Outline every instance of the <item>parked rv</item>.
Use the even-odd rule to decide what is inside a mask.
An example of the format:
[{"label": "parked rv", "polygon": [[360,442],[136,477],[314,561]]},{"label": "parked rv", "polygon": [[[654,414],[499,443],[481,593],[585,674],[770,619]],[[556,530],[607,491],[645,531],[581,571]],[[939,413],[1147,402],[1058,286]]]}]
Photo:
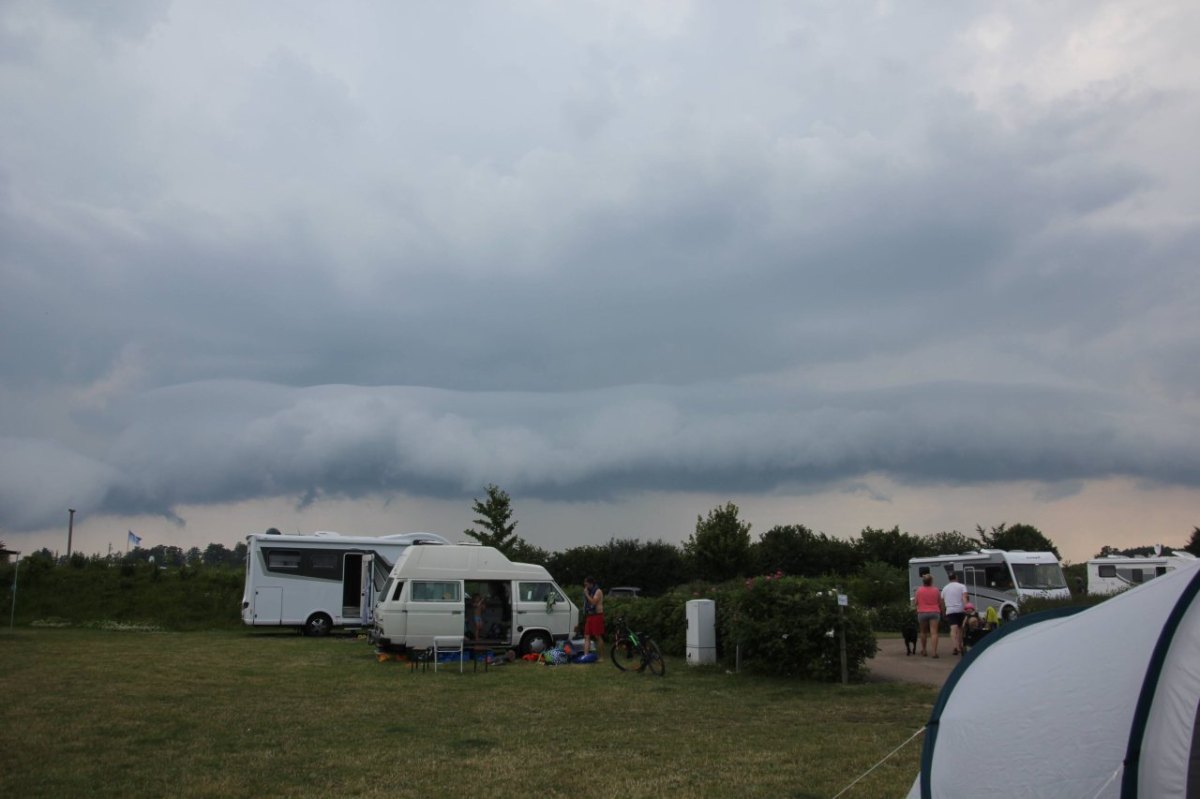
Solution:
[{"label": "parked rv", "polygon": [[1112,555],[1087,561],[1088,594],[1112,594],[1140,584],[1186,565],[1192,565],[1197,558],[1189,553],[1177,550],[1173,555],[1143,556],[1126,556]]},{"label": "parked rv", "polygon": [[523,653],[542,651],[569,637],[579,621],[579,611],[543,566],[512,562],[498,549],[472,544],[435,547],[412,547],[400,554],[375,605],[373,639],[382,650],[426,649],[432,646],[436,636],[463,636],[468,643],[516,649]]},{"label": "parked rv", "polygon": [[994,606],[1003,619],[1016,618],[1020,603],[1026,597],[1069,599],[1070,595],[1059,561],[1053,553],[982,549],[977,551],[910,559],[909,564],[910,596],[920,585],[924,574],[931,573],[939,590],[947,584],[951,573],[957,573],[961,582],[965,585],[976,608],[981,613]]},{"label": "parked rv", "polygon": [[377,537],[357,537],[328,532],[319,532],[312,535],[253,534],[247,536],[247,552],[242,614],[244,624],[252,626],[295,626],[308,635],[325,635],[332,629],[370,626],[370,614],[375,598],[400,554],[415,544],[450,544],[444,537],[429,532]]}]

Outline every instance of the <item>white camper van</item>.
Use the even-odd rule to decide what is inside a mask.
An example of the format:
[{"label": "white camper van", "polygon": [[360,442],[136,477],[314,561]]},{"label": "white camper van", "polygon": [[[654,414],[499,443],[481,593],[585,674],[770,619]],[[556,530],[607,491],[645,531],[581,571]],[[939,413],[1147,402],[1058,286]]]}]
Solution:
[{"label": "white camper van", "polygon": [[375,607],[373,639],[383,650],[425,649],[431,647],[436,636],[460,636],[483,645],[518,649],[522,654],[541,651],[570,636],[579,620],[579,611],[543,566],[512,562],[498,549],[474,544],[463,544],[437,547],[412,547],[401,553],[386,582]]},{"label": "white camper van", "polygon": [[1184,565],[1190,565],[1196,560],[1195,556],[1183,551],[1177,551],[1172,555],[1144,556],[1125,556],[1113,555],[1089,560],[1087,565],[1088,585],[1088,593],[1104,595],[1116,593],[1172,571]]},{"label": "white camper van", "polygon": [[377,593],[400,554],[414,544],[449,544],[448,540],[437,534],[419,533],[378,537],[357,537],[328,532],[318,532],[312,535],[248,534],[244,596],[242,603],[242,623],[252,626],[295,626],[308,635],[323,635],[336,627],[363,627],[370,625],[370,613]]},{"label": "white camper van", "polygon": [[1014,618],[1018,613],[1021,600],[1030,597],[1069,599],[1070,595],[1059,561],[1052,552],[1031,552],[982,549],[966,553],[914,558],[909,561],[910,597],[920,585],[924,574],[931,573],[939,590],[945,586],[951,573],[956,573],[967,588],[971,601],[980,613],[993,606],[1004,619]]}]

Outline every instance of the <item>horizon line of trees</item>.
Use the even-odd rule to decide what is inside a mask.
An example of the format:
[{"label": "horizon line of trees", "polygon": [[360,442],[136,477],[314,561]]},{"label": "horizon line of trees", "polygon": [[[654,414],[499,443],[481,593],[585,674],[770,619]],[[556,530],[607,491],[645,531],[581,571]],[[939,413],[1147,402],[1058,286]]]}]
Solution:
[{"label": "horizon line of trees", "polygon": [[[611,537],[607,543],[576,546],[552,552],[527,542],[517,534],[510,494],[489,482],[483,499],[473,500],[474,528],[463,530],[464,535],[505,552],[511,559],[543,565],[564,585],[581,584],[586,576],[594,576],[604,585],[635,585],[652,595],[695,580],[717,583],[741,577],[775,573],[804,577],[858,577],[874,583],[898,583],[911,558],[965,552],[982,548],[1052,552],[1061,558],[1055,543],[1033,525],[1003,523],[987,528],[977,524],[973,537],[954,530],[924,536],[901,531],[898,525],[889,530],[865,527],[856,539],[841,539],[799,524],[777,525],[751,540],[751,525],[739,519],[740,508],[731,501],[697,518],[694,532],[682,544]],[[44,548],[22,559],[38,561],[43,567],[58,564],[81,568],[91,564],[152,564],[170,567],[244,568],[247,549],[243,541],[230,548],[215,542],[202,549],[160,545],[116,554],[60,557]],[[1104,545],[1096,558],[1110,554],[1153,555],[1155,546],[1121,549]],[[1200,556],[1200,529],[1197,525],[1185,547],[1164,547],[1164,551],[1179,549]]]}]

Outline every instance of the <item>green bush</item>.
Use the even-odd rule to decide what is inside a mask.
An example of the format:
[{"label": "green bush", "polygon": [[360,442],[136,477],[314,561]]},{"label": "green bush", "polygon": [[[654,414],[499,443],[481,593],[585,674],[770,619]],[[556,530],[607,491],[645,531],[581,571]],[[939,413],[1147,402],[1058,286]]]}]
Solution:
[{"label": "green bush", "polygon": [[911,623],[915,624],[915,611],[911,603],[907,601],[902,601],[870,608],[867,613],[873,629],[877,631],[901,632],[906,624]]},{"label": "green bush", "polygon": [[[64,619],[76,625],[104,623],[148,626],[170,630],[188,630],[233,627],[240,624],[240,604],[244,577],[241,569],[218,567],[206,568],[178,567],[162,568],[143,563],[89,564],[85,567],[44,565],[33,559],[26,559],[19,570],[15,620],[20,625],[44,619]],[[0,567],[0,583],[8,588],[0,593],[0,611],[7,621],[12,611],[12,564]]]},{"label": "green bush", "polygon": [[742,669],[832,682],[840,679],[839,623],[845,623],[848,676],[857,681],[865,676],[865,660],[875,653],[876,644],[866,609],[852,605],[839,612],[836,591],[829,581],[784,577],[766,577],[711,586],[697,582],[655,599],[606,600],[606,614],[612,626],[622,616],[634,630],[650,634],[667,655],[683,656],[686,651],[686,602],[693,599],[712,599],[716,602],[717,655],[720,662],[731,669],[739,659]]}]

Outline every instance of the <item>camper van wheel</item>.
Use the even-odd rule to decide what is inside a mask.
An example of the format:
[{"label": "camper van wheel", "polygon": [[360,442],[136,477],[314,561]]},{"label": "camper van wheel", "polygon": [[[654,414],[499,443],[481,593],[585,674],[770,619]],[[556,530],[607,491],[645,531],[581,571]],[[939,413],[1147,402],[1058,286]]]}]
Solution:
[{"label": "camper van wheel", "polygon": [[1005,606],[1002,611],[1002,617],[1003,621],[1008,622],[1012,621],[1017,618],[1018,612],[1016,608],[1012,606]]},{"label": "camper van wheel", "polygon": [[546,651],[553,648],[553,643],[550,637],[547,633],[540,631],[535,631],[524,634],[521,644],[521,654],[538,653]]},{"label": "camper van wheel", "polygon": [[318,637],[326,635],[331,631],[332,625],[332,621],[329,616],[323,613],[318,613],[309,617],[303,629],[304,634],[309,636]]}]

